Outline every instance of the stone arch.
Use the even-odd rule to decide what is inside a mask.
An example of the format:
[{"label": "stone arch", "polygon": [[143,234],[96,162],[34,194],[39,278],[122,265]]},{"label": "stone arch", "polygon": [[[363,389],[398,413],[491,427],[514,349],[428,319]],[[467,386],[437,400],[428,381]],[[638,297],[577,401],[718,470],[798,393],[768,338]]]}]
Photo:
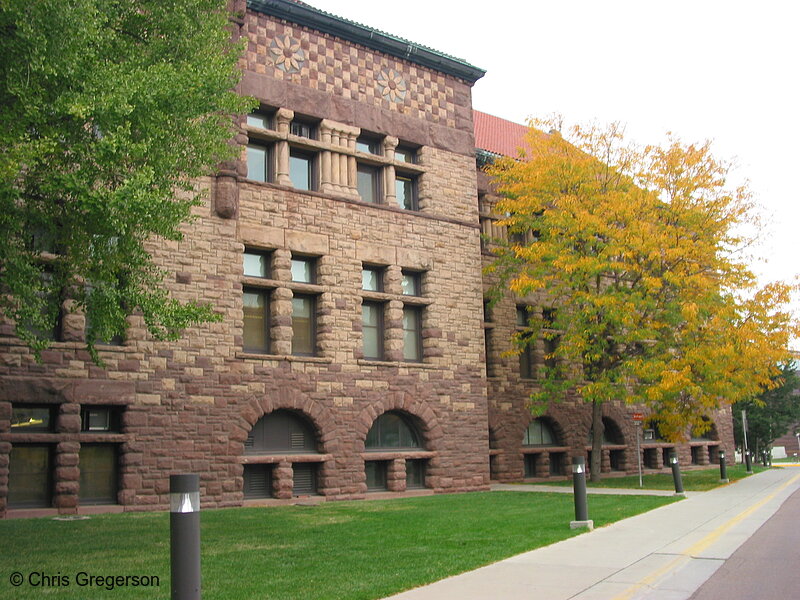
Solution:
[{"label": "stone arch", "polygon": [[434,412],[427,402],[415,398],[407,392],[401,392],[388,395],[363,409],[354,423],[353,431],[355,442],[355,452],[364,452],[366,437],[375,420],[381,415],[390,411],[396,411],[409,418],[414,425],[424,441],[423,447],[427,450],[436,451],[441,447],[444,435],[443,431]]},{"label": "stone arch", "polygon": [[295,390],[284,387],[278,389],[276,393],[252,398],[246,403],[241,413],[241,417],[236,429],[231,435],[231,439],[242,444],[242,449],[250,431],[261,418],[277,410],[284,410],[297,413],[313,427],[318,438],[320,454],[335,454],[339,448],[339,442],[336,432],[335,420],[330,410],[318,402],[308,398]]},{"label": "stone arch", "polygon": [[525,433],[532,423],[539,420],[549,428],[554,438],[554,446],[562,446],[566,445],[566,432],[557,420],[551,415],[546,414],[537,417],[531,416],[531,417],[522,429],[519,439],[521,444],[524,439]]}]

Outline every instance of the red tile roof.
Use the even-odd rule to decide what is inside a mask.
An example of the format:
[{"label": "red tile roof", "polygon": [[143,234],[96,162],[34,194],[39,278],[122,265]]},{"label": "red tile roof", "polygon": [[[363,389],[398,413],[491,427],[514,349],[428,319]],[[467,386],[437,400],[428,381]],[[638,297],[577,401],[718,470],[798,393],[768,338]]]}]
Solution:
[{"label": "red tile roof", "polygon": [[496,117],[473,109],[475,141],[477,148],[496,154],[512,157],[518,157],[518,148],[524,145],[524,139],[528,130],[527,126]]}]

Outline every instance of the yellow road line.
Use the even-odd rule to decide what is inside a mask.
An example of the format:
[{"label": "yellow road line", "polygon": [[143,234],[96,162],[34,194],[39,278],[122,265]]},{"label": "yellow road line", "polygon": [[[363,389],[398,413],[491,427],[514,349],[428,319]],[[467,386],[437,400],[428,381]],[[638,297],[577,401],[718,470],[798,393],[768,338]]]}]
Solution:
[{"label": "yellow road line", "polygon": [[700,540],[683,551],[668,563],[648,575],[619,595],[615,596],[612,600],[629,600],[639,591],[645,587],[649,587],[680,564],[687,561],[692,557],[706,549],[719,539],[723,534],[770,501],[780,492],[800,479],[800,473],[780,486],[772,493],[759,501],[720,526]]}]

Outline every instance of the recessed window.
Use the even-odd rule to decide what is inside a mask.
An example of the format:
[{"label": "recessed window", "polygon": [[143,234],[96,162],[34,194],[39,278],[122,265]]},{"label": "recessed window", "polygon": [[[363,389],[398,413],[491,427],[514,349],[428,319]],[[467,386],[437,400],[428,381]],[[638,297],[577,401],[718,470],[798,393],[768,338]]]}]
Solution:
[{"label": "recessed window", "polygon": [[363,350],[364,358],[375,360],[382,360],[384,351],[383,343],[384,333],[384,308],[382,303],[365,301],[362,305],[362,324]]},{"label": "recessed window", "polygon": [[315,190],[316,186],[314,169],[315,159],[315,154],[295,149],[290,149],[289,162],[289,176],[293,187],[299,190]]},{"label": "recessed window", "polygon": [[79,456],[80,477],[79,482],[79,499],[81,504],[116,504],[118,487],[118,459],[117,446],[113,444],[81,444]]},{"label": "recessed window", "polygon": [[542,419],[534,419],[527,428],[523,437],[523,446],[552,446],[557,445],[557,438],[551,426],[547,422]]},{"label": "recessed window", "polygon": [[356,145],[356,149],[357,151],[375,155],[381,155],[381,144],[379,138],[372,136],[362,135],[357,138]]},{"label": "recessed window", "polygon": [[410,210],[414,211],[418,210],[417,190],[416,179],[410,176],[397,174],[395,180],[395,193],[398,206],[406,210]]},{"label": "recessed window", "polygon": [[269,464],[248,464],[244,466],[243,478],[244,480],[244,499],[268,498],[273,496],[273,465]]},{"label": "recessed window", "polygon": [[87,432],[115,432],[120,430],[120,410],[118,407],[104,406],[84,406],[81,411],[82,431]]},{"label": "recessed window", "polygon": [[49,507],[51,503],[52,483],[52,447],[48,445],[26,444],[14,444],[11,449],[9,462],[8,491],[7,501],[10,508],[19,508]]},{"label": "recessed window", "polygon": [[421,307],[411,306],[405,306],[403,310],[403,356],[405,361],[416,362],[421,362],[423,357],[422,352],[422,311]]},{"label": "recessed window", "polygon": [[365,444],[366,449],[370,450],[393,449],[412,449],[421,447],[420,438],[415,429],[408,419],[399,413],[391,411],[382,414],[376,419],[368,433]]},{"label": "recessed window", "polygon": [[268,278],[270,275],[269,253],[254,250],[246,249],[243,258],[243,267],[244,275],[249,277]]},{"label": "recessed window", "polygon": [[408,163],[412,164],[417,162],[417,150],[413,148],[406,146],[400,146],[396,147],[395,154],[395,160],[401,162]]},{"label": "recessed window", "polygon": [[268,290],[256,288],[244,288],[243,295],[243,347],[246,352],[269,353],[269,333]]},{"label": "recessed window", "polygon": [[271,159],[270,147],[262,144],[251,143],[247,145],[247,178],[251,180],[264,182],[272,180],[270,171]]},{"label": "recessed window", "polygon": [[310,139],[316,139],[316,125],[313,123],[301,120],[292,120],[290,127],[290,133],[293,135]]},{"label": "recessed window", "polygon": [[292,329],[293,333],[292,342],[292,354],[299,355],[313,356],[316,352],[316,337],[315,333],[316,319],[316,297],[308,295],[295,295],[292,299]]},{"label": "recessed window", "polygon": [[402,294],[410,296],[421,296],[421,273],[412,271],[403,270],[402,273],[401,286]]},{"label": "recessed window", "polygon": [[357,190],[362,201],[370,203],[380,203],[382,199],[381,188],[381,171],[379,167],[360,163],[357,164]]},{"label": "recessed window", "polygon": [[247,115],[246,121],[248,126],[255,127],[263,129],[272,129],[272,119],[270,115],[263,113],[259,112],[255,112]]},{"label": "recessed window", "polygon": [[283,453],[317,453],[317,443],[315,431],[311,424],[298,414],[284,410],[277,410],[262,417],[253,427],[245,444],[245,450],[246,454]]},{"label": "recessed window", "polygon": [[425,487],[426,460],[422,459],[410,459],[405,461],[406,471],[406,489],[417,489]]},{"label": "recessed window", "polygon": [[293,282],[305,283],[316,284],[316,259],[307,257],[292,257],[291,262],[291,276]]},{"label": "recessed window", "polygon": [[49,432],[54,431],[55,419],[55,407],[46,405],[45,406],[27,405],[14,405],[12,408],[11,433],[22,433]]},{"label": "recessed window", "polygon": [[517,306],[516,311],[516,326],[520,328],[526,328],[529,324],[529,314],[527,306]]},{"label": "recessed window", "polygon": [[366,483],[368,491],[379,491],[387,489],[387,483],[388,461],[367,461],[365,464]]},{"label": "recessed window", "polygon": [[383,269],[379,267],[364,267],[362,270],[362,289],[366,291],[383,292]]}]

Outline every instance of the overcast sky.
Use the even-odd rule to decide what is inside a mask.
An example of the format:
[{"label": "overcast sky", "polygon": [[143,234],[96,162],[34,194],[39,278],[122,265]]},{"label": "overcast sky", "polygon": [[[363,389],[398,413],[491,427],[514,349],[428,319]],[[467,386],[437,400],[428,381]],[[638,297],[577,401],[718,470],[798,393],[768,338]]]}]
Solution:
[{"label": "overcast sky", "polygon": [[382,2],[362,0],[306,0],[312,6],[463,59],[488,72],[473,88],[474,108],[522,124],[528,117],[562,113],[567,123],[623,121],[631,138],[640,143],[662,142],[668,130],[687,142],[712,141],[715,156],[737,162],[736,177],[748,180],[768,222],[760,254],[767,262],[752,265],[764,279],[794,280],[800,270],[795,248],[800,220],[800,196],[796,179],[800,166],[795,148],[800,135],[798,64],[800,49],[796,3],[785,0],[667,0],[533,0],[529,1],[409,0]]}]

